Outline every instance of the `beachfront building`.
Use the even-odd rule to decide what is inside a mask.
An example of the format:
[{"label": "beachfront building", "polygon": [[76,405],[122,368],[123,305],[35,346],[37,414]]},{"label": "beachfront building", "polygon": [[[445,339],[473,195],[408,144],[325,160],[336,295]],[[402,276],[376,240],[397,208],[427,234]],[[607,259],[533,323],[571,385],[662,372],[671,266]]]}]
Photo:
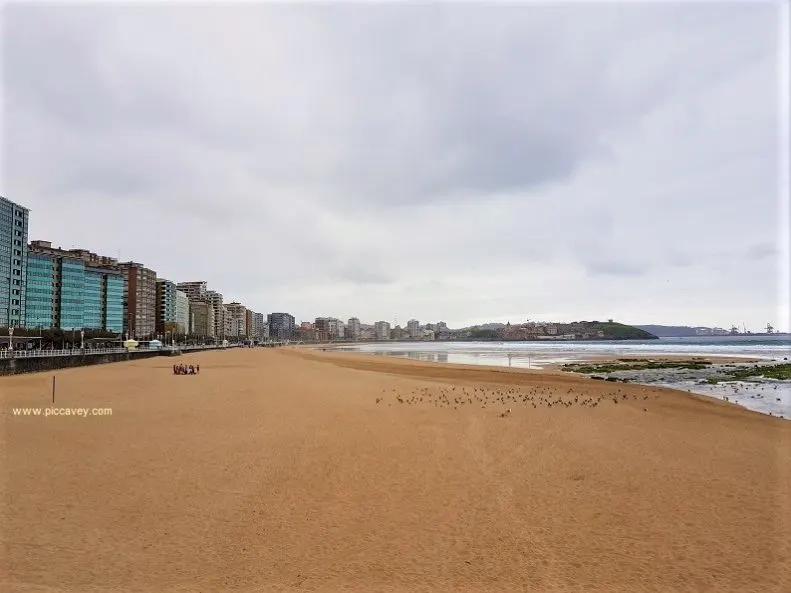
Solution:
[{"label": "beachfront building", "polygon": [[185,293],[177,289],[176,291],[175,314],[176,327],[175,331],[177,335],[184,335],[188,333],[189,329],[189,299]]},{"label": "beachfront building", "polygon": [[0,327],[20,327],[24,325],[26,318],[26,300],[28,245],[27,246],[29,210],[22,206],[0,196]]},{"label": "beachfront building", "polygon": [[27,276],[26,307],[25,327],[33,329],[48,329],[56,327],[56,316],[55,309],[57,268],[56,259],[49,254],[29,251],[28,255]]},{"label": "beachfront building", "polygon": [[215,322],[214,317],[214,310],[210,303],[203,301],[189,301],[189,308],[190,321],[189,326],[189,334],[209,338],[214,337]]},{"label": "beachfront building", "polygon": [[360,338],[361,330],[360,321],[357,317],[349,318],[346,328],[346,335],[349,339],[356,340]]},{"label": "beachfront building", "polygon": [[265,339],[264,332],[265,318],[263,313],[255,312],[251,312],[251,337],[257,340],[261,340]]},{"label": "beachfront building", "polygon": [[227,326],[230,330],[228,335],[236,337],[248,337],[247,318],[247,309],[241,303],[233,302],[225,306],[225,311],[229,318],[227,322]]},{"label": "beachfront building", "polygon": [[339,339],[344,337],[345,333],[344,334],[345,327],[342,321],[336,318],[330,318],[328,323],[329,331],[329,336],[331,340]]},{"label": "beachfront building", "polygon": [[27,272],[29,288],[27,299],[25,326],[32,329],[45,329],[56,328],[68,331],[87,329],[97,329],[121,334],[123,322],[124,279],[116,264],[116,260],[99,256],[88,251],[79,249],[67,250],[53,247],[50,241],[32,241],[28,248],[28,267]]},{"label": "beachfront building", "polygon": [[156,332],[159,336],[164,336],[177,333],[176,304],[177,290],[175,282],[164,279],[157,279],[156,284],[156,316],[155,320]]},{"label": "beachfront building", "polygon": [[374,324],[375,338],[377,340],[390,340],[390,332],[391,330],[390,323],[385,321],[378,321]]},{"label": "beachfront building", "polygon": [[176,284],[176,288],[186,294],[190,302],[195,301],[207,302],[213,310],[212,318],[214,325],[211,335],[219,338],[223,338],[229,334],[230,326],[226,327],[225,312],[223,304],[223,295],[215,291],[208,290],[208,286],[206,281],[189,281]]},{"label": "beachfront building", "polygon": [[183,292],[187,297],[189,301],[197,301],[202,300],[202,298],[208,290],[206,281],[191,281],[187,282],[180,282],[176,284],[177,290]]},{"label": "beachfront building", "polygon": [[422,333],[419,321],[415,319],[412,319],[407,322],[407,326],[406,330],[409,338],[412,339],[418,339],[422,337]]},{"label": "beachfront building", "polygon": [[224,339],[228,334],[226,331],[225,322],[225,310],[223,304],[223,294],[209,290],[204,294],[203,299],[212,306],[214,323],[213,335],[218,338]]},{"label": "beachfront building", "polygon": [[269,313],[267,319],[269,326],[270,335],[273,339],[280,340],[294,340],[296,325],[294,316],[287,313]]},{"label": "beachfront building", "polygon": [[156,290],[157,273],[138,262],[130,261],[118,265],[125,278],[124,307],[124,330],[129,338],[144,339],[152,337],[156,330],[156,311],[157,307]]}]

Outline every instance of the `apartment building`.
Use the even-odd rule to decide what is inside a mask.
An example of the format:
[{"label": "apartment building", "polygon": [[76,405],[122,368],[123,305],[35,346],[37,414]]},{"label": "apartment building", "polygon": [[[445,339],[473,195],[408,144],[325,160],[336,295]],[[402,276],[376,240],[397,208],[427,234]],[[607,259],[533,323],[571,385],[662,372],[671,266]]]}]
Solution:
[{"label": "apartment building", "polygon": [[180,282],[175,285],[177,289],[186,295],[189,301],[195,301],[202,300],[202,298],[208,290],[207,285],[207,281],[191,281],[187,282]]},{"label": "apartment building", "polygon": [[177,288],[174,282],[164,279],[157,279],[156,284],[156,316],[155,320],[156,332],[161,336],[168,334],[177,333]]},{"label": "apartment building", "polygon": [[53,247],[50,241],[32,241],[28,247],[28,286],[25,325],[30,328],[37,329],[59,328],[65,330],[98,329],[120,334],[123,330],[124,310],[124,277],[115,259],[99,256],[86,250],[79,249],[65,250]]},{"label": "apartment building", "polygon": [[229,335],[226,329],[223,302],[223,295],[215,291],[208,290],[208,286],[207,281],[188,281],[175,284],[178,291],[182,291],[187,297],[190,302],[197,301],[207,302],[213,308],[213,326],[210,334],[205,334],[211,337],[222,337]]},{"label": "apartment building", "polygon": [[224,338],[227,334],[225,326],[225,311],[223,305],[223,295],[218,292],[209,290],[204,293],[203,298],[212,306],[214,318],[214,326],[212,335],[218,338]]},{"label": "apartment building", "polygon": [[265,329],[265,318],[263,313],[256,312],[252,312],[252,338],[260,340],[266,339],[266,336],[264,335]]},{"label": "apartment building", "polygon": [[378,321],[374,324],[375,340],[389,340],[390,338],[391,327],[389,322],[383,321]]},{"label": "apartment building", "polygon": [[422,337],[422,333],[419,321],[415,319],[412,319],[407,322],[407,326],[406,331],[410,339],[418,339]]},{"label": "apartment building", "polygon": [[348,322],[346,328],[346,337],[347,337],[353,340],[358,340],[361,336],[361,328],[360,321],[357,317],[348,318]]},{"label": "apartment building", "polygon": [[189,331],[189,322],[190,318],[189,309],[189,300],[186,294],[180,290],[176,290],[176,304],[175,308],[176,326],[176,335],[186,335]]},{"label": "apartment building", "polygon": [[26,303],[27,269],[28,247],[27,242],[29,213],[28,209],[5,198],[0,195],[0,327],[19,327],[24,325],[26,317],[25,307]]},{"label": "apartment building", "polygon": [[286,313],[278,312],[276,313],[271,313],[267,315],[267,320],[269,327],[270,336],[275,339],[280,340],[293,340],[295,336],[295,319],[293,315]]},{"label": "apartment building", "polygon": [[125,277],[124,308],[124,330],[130,338],[145,339],[154,336],[156,331],[156,311],[157,307],[156,292],[156,285],[157,277],[156,272],[137,262],[131,261],[117,264]]},{"label": "apartment building", "polygon": [[236,337],[248,337],[247,316],[247,309],[241,303],[233,302],[225,306],[226,315],[230,316],[226,326],[230,328],[230,332],[228,335]]},{"label": "apartment building", "polygon": [[206,338],[213,337],[215,327],[214,310],[210,303],[203,301],[189,301],[189,334]]}]

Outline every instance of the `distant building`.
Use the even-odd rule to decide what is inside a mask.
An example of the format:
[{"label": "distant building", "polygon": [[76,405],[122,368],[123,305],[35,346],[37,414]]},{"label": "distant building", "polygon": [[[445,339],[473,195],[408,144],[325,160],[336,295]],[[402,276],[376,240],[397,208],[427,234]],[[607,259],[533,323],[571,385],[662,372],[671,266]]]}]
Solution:
[{"label": "distant building", "polygon": [[343,322],[336,318],[331,318],[328,320],[329,336],[331,340],[342,338],[344,337],[344,326]]},{"label": "distant building", "polygon": [[346,336],[351,339],[355,340],[359,339],[361,335],[361,330],[360,321],[357,317],[353,317],[348,319]]},{"label": "distant building", "polygon": [[184,292],[177,290],[176,293],[176,335],[186,335],[189,331],[189,321],[190,317],[189,310],[189,300],[187,296]]},{"label": "distant building", "polygon": [[156,314],[156,332],[161,336],[177,333],[177,292],[176,284],[171,281],[164,279],[158,279],[156,285],[156,299],[157,303]]},{"label": "distant building", "polygon": [[210,304],[213,310],[214,324],[212,335],[218,338],[223,338],[227,335],[226,331],[225,314],[225,310],[223,304],[223,295],[218,292],[209,290],[203,295],[203,299]]},{"label": "distant building", "polygon": [[407,331],[409,338],[414,339],[422,338],[422,334],[419,321],[415,319],[412,319],[407,322]]},{"label": "distant building", "polygon": [[28,227],[29,209],[0,196],[0,327],[19,327],[24,325],[26,320],[26,298],[28,255]]},{"label": "distant building", "polygon": [[42,329],[57,328],[68,331],[87,329],[102,330],[120,334],[123,330],[124,296],[125,279],[114,259],[101,257],[85,250],[65,250],[53,247],[49,241],[32,241],[28,248],[28,290],[25,325],[32,329]]},{"label": "distant building", "polygon": [[252,338],[259,340],[264,340],[267,336],[265,330],[266,323],[264,313],[254,312],[252,314]]},{"label": "distant building", "polygon": [[177,283],[176,288],[186,294],[190,302],[196,301],[207,302],[211,307],[213,311],[213,327],[210,336],[221,338],[227,335],[223,303],[223,295],[215,291],[208,290],[208,286],[207,281],[190,281]]},{"label": "distant building", "polygon": [[277,340],[293,340],[295,336],[295,320],[294,316],[287,313],[278,313],[269,313],[267,317],[269,327],[270,337]]},{"label": "distant building", "polygon": [[226,327],[230,329],[230,335],[236,337],[244,337],[248,336],[247,321],[247,309],[240,303],[234,302],[226,305],[225,310],[226,314],[229,315],[229,319],[226,323]]},{"label": "distant building", "polygon": [[117,265],[125,276],[124,313],[124,330],[130,338],[143,339],[153,337],[156,330],[156,283],[157,277],[156,272],[137,262],[129,261]]},{"label": "distant building", "polygon": [[190,281],[188,282],[181,282],[176,284],[177,290],[178,290],[186,294],[186,295],[190,301],[196,301],[203,300],[202,298],[207,292],[207,281]]},{"label": "distant building", "polygon": [[329,341],[331,339],[330,324],[331,319],[327,317],[317,317],[314,322],[315,334],[313,338],[314,339],[319,342]]},{"label": "distant building", "polygon": [[194,336],[209,337],[214,337],[214,311],[210,303],[203,301],[189,301],[189,308],[190,321],[189,326],[189,333]]},{"label": "distant building", "polygon": [[383,321],[378,321],[374,324],[375,340],[390,340],[390,323]]}]

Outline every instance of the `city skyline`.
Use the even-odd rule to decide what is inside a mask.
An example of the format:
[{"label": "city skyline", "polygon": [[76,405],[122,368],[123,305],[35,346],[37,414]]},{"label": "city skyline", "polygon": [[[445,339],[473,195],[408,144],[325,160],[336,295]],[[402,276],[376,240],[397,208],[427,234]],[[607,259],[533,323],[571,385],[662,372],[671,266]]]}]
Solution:
[{"label": "city skyline", "polygon": [[[31,209],[29,237],[142,263],[172,281],[199,279],[256,311],[290,311],[298,321],[328,314],[367,320],[443,319],[452,327],[530,319],[565,321],[615,318],[623,323],[762,328],[769,322],[779,331],[791,331],[788,312],[787,91],[788,37],[786,4],[572,6],[364,6],[70,7],[13,5],[4,10],[5,113],[3,195]],[[211,48],[193,40],[215,38]],[[45,80],[30,73],[52,72]]]}]

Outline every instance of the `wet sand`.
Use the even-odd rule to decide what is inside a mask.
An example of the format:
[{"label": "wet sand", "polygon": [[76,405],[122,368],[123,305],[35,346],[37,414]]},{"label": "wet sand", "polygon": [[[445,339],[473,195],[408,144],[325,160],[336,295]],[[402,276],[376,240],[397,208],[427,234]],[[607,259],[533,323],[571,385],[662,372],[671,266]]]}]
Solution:
[{"label": "wet sand", "polygon": [[365,592],[414,591],[779,592],[791,589],[791,424],[722,402],[655,387],[600,382],[567,373],[425,363],[390,358],[293,349],[248,349],[183,356],[177,361],[202,365],[199,376],[173,376],[173,359],[159,358],[57,372],[57,407],[112,407],[112,417],[24,417],[11,414],[15,406],[50,406],[51,373],[1,378],[3,491],[0,590],[20,592],[331,591]]}]

